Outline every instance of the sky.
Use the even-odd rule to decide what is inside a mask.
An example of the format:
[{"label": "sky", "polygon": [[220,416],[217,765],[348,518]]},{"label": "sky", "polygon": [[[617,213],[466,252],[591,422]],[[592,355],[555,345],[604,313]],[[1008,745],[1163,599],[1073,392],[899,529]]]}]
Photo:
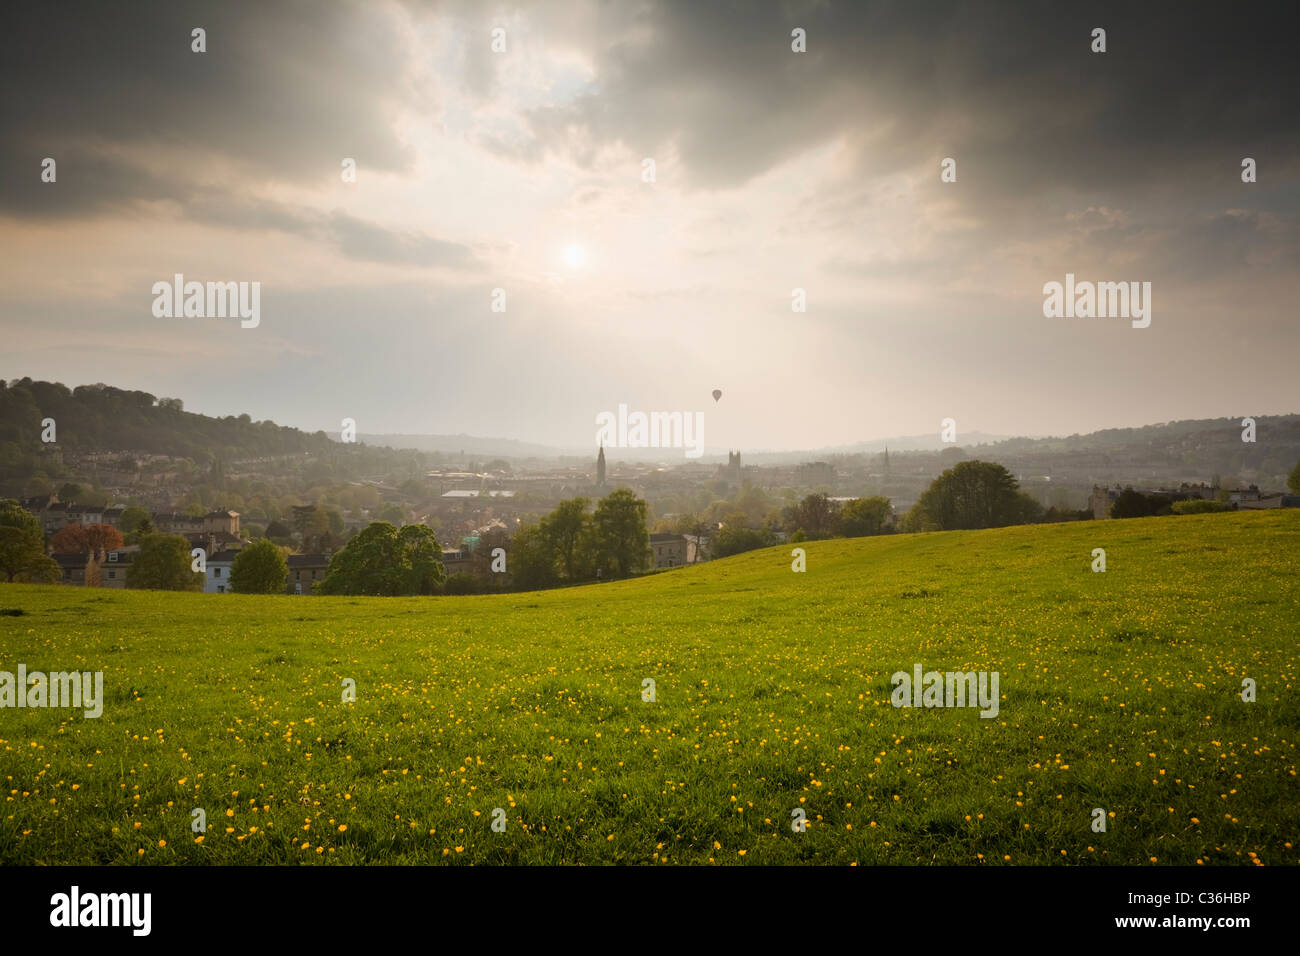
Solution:
[{"label": "sky", "polygon": [[[0,377],[108,384],[182,398],[188,410],[336,431],[347,417],[364,433],[463,433],[594,449],[597,414],[619,410],[702,412],[708,448],[809,448],[938,431],[947,417],[961,433],[1064,435],[1168,420],[1299,412],[1297,73],[1285,5],[702,2],[169,3],[19,5],[0,39]],[[187,280],[260,282],[260,320],[155,316],[153,285],[180,272]],[[1045,317],[1045,283],[1076,281],[1151,283],[1150,326],[1136,329],[1126,317]],[[1256,182],[1242,182],[1242,159],[1255,159]],[[205,53],[192,50],[194,28],[205,30]],[[344,159],[356,160],[356,182],[344,182]],[[1105,52],[1093,52],[1095,27],[1105,29]],[[45,158],[55,159],[55,181],[42,181]]]}]

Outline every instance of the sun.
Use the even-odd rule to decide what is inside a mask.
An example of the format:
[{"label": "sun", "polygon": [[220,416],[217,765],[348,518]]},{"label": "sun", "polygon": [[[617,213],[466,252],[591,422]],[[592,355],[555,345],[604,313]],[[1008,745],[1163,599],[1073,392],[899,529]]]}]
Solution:
[{"label": "sun", "polygon": [[571,269],[577,269],[582,267],[586,262],[586,255],[585,250],[581,245],[575,244],[571,244],[563,249],[563,258],[565,265]]}]

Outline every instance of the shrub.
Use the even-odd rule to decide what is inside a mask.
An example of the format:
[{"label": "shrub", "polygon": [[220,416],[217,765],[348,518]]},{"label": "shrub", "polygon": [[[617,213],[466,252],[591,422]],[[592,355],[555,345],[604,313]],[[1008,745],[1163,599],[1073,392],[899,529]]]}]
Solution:
[{"label": "shrub", "polygon": [[1172,510],[1174,514],[1192,514],[1222,512],[1233,510],[1229,504],[1213,500],[1203,499],[1190,499],[1172,503]]}]

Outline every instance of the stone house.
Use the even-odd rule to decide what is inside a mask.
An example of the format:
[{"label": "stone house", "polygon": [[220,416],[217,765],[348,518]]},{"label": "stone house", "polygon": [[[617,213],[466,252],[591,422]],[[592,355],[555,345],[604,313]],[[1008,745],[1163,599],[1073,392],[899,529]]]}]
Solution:
[{"label": "stone house", "polygon": [[67,585],[93,587],[100,586],[100,563],[94,554],[57,554],[51,555],[58,565],[61,573],[60,583]]},{"label": "stone house", "polygon": [[331,560],[329,555],[317,554],[294,554],[286,557],[289,569],[286,581],[285,593],[297,595],[309,595],[313,593],[313,585],[325,578]]},{"label": "stone house", "polygon": [[680,566],[687,563],[687,541],[685,535],[666,533],[655,533],[650,535],[650,545],[652,553],[652,567],[656,569]]}]

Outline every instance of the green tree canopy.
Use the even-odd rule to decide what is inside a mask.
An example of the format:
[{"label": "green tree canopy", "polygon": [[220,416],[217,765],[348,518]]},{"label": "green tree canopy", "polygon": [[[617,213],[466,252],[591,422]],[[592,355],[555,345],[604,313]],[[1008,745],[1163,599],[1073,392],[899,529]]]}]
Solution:
[{"label": "green tree canopy", "polygon": [[1123,491],[1111,507],[1109,515],[1113,518],[1127,518],[1144,517],[1170,513],[1172,509],[1168,501],[1160,497],[1145,495],[1129,487]]},{"label": "green tree canopy", "polygon": [[132,531],[124,536],[125,544],[140,544],[145,538],[158,533],[152,521],[151,516],[146,513]]},{"label": "green tree canopy", "polygon": [[1172,504],[1172,513],[1179,515],[1224,512],[1232,509],[1227,503],[1209,499],[1194,498],[1187,500],[1177,501]]},{"label": "green tree canopy", "polygon": [[941,474],[922,495],[908,516],[908,530],[944,530],[990,528],[1023,523],[1034,519],[1042,509],[1033,499],[1021,493],[1015,479],[1005,467],[997,463],[972,460],[961,462]]},{"label": "green tree canopy", "polygon": [[143,524],[147,523],[151,524],[150,514],[145,509],[135,506],[129,506],[124,509],[118,521],[118,528],[124,535],[134,532]]},{"label": "green tree canopy", "polygon": [[713,557],[720,558],[773,545],[777,542],[775,535],[770,529],[755,529],[747,528],[742,525],[729,523],[717,531],[711,543],[711,552]]},{"label": "green tree canopy", "polygon": [[511,579],[515,586],[524,590],[546,588],[557,583],[557,563],[550,543],[538,526],[521,526],[514,534],[509,554]]},{"label": "green tree canopy", "polygon": [[447,577],[441,559],[441,551],[433,531],[421,525],[407,525],[399,530],[388,522],[374,522],[352,538],[344,548],[333,556],[326,577],[318,587],[321,594],[378,595],[384,596],[436,594]]},{"label": "green tree canopy", "polygon": [[268,539],[264,538],[238,552],[232,564],[230,579],[231,587],[237,594],[274,594],[283,592],[289,568],[281,549]]},{"label": "green tree canopy", "polygon": [[171,590],[178,591],[202,591],[204,575],[192,570],[192,560],[189,543],[183,536],[154,533],[140,538],[140,550],[127,569],[126,586],[133,589]]},{"label": "green tree canopy", "polygon": [[58,564],[45,554],[43,533],[38,519],[20,506],[15,499],[0,500],[0,572],[11,582],[57,583],[60,575]]},{"label": "green tree canopy", "polygon": [[625,576],[645,569],[648,563],[649,549],[649,535],[646,525],[647,503],[629,489],[621,488],[600,500],[592,517],[592,541],[598,567],[608,569],[617,576]]},{"label": "green tree canopy", "polygon": [[884,533],[891,513],[890,500],[884,497],[874,497],[853,499],[844,505],[840,513],[840,533],[847,537],[869,536]]},{"label": "green tree canopy", "polygon": [[838,509],[825,493],[816,493],[805,496],[791,511],[789,521],[789,530],[803,530],[808,538],[813,539],[830,537],[836,532],[839,518]]},{"label": "green tree canopy", "polygon": [[589,569],[582,568],[583,544],[584,536],[588,534],[591,523],[587,510],[590,503],[588,498],[579,497],[561,502],[553,511],[541,520],[539,528],[541,536],[553,554],[565,579],[569,581],[590,577]]}]

